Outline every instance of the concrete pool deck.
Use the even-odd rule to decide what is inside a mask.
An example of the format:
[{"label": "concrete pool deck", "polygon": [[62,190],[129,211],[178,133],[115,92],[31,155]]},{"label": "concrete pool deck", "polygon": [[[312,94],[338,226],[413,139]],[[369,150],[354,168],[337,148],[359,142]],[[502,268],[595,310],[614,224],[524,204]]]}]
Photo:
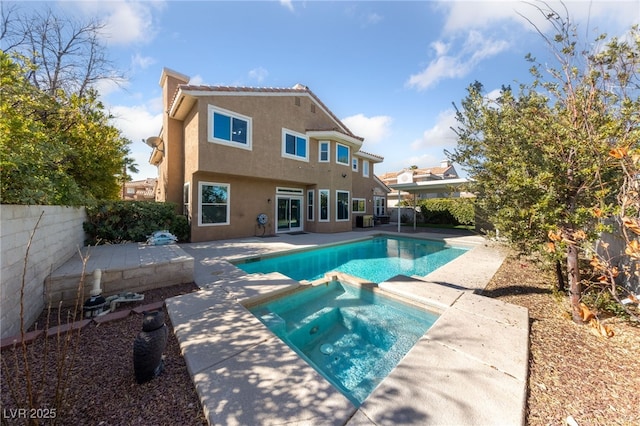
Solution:
[{"label": "concrete pool deck", "polygon": [[528,368],[529,328],[528,311],[524,308],[477,295],[472,291],[484,288],[504,260],[504,254],[481,237],[440,233],[413,233],[409,236],[444,240],[452,245],[471,247],[468,252],[425,277],[398,276],[378,285],[383,290],[425,305],[441,314],[437,321],[358,409],[242,305],[297,287],[299,283],[277,273],[248,275],[228,262],[235,259],[358,239],[382,232],[376,229],[336,234],[306,234],[185,244],[180,247],[194,258],[194,279],[202,291],[167,299],[166,306],[189,371],[210,424],[322,424],[351,425],[421,424],[524,425]]}]

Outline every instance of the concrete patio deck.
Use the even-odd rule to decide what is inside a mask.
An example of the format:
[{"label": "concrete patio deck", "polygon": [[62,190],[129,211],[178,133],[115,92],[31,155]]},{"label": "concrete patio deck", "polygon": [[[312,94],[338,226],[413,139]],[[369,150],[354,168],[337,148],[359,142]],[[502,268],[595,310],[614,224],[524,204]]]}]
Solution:
[{"label": "concrete patio deck", "polygon": [[528,366],[529,330],[528,311],[524,308],[477,295],[472,291],[484,288],[504,260],[504,254],[479,236],[439,233],[412,233],[417,237],[446,240],[450,245],[471,247],[468,252],[425,277],[398,276],[378,285],[382,290],[423,304],[441,313],[439,319],[358,409],[247,310],[243,304],[295,288],[301,284],[277,273],[248,275],[230,263],[233,259],[357,239],[380,233],[379,229],[337,234],[318,234],[282,235],[272,238],[252,238],[180,245],[182,249],[194,258],[194,278],[201,291],[169,299],[166,304],[174,329],[207,418],[210,424],[306,424],[367,425],[426,424],[477,425],[481,424],[524,425]]}]

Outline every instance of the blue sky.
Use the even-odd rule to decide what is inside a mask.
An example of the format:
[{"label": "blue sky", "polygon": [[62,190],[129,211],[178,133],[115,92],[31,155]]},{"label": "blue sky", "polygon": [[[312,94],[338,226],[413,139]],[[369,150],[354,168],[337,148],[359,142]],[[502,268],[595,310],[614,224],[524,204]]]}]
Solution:
[{"label": "blue sky", "polygon": [[[107,83],[99,88],[104,102],[115,117],[114,124],[133,142],[131,149],[140,170],[135,179],[157,176],[156,168],[148,164],[150,149],[141,139],[159,134],[162,122],[161,93],[158,83],[162,68],[167,67],[189,76],[193,84],[232,85],[259,87],[291,87],[298,83],[306,85],[356,134],[365,138],[363,150],[383,156],[386,160],[374,170],[378,174],[414,165],[425,167],[437,165],[445,158],[443,150],[455,148],[455,136],[449,127],[455,126],[452,103],[459,104],[464,97],[466,87],[475,80],[480,81],[490,93],[503,85],[531,81],[525,56],[529,52],[540,59],[549,57],[544,42],[522,15],[534,22],[543,30],[549,29],[539,12],[529,3],[518,1],[336,1],[159,1],[100,1],[29,3],[31,7],[50,7],[81,18],[98,17],[107,24],[104,35],[110,57],[129,78],[119,86]],[[589,40],[604,32],[612,36],[621,36],[634,23],[640,22],[640,0],[584,1],[564,2],[581,33]],[[557,10],[561,10],[558,2],[549,1]]]}]

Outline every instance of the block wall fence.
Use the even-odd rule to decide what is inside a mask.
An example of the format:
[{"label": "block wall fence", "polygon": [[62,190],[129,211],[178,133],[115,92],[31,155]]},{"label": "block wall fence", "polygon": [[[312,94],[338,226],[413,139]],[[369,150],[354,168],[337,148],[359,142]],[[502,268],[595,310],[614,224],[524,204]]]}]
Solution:
[{"label": "block wall fence", "polygon": [[20,296],[25,257],[29,239],[42,213],[42,218],[35,232],[29,251],[25,278],[24,299],[24,309],[25,329],[35,321],[45,307],[45,278],[54,270],[66,262],[84,245],[85,235],[82,224],[86,219],[85,207],[0,205],[0,338],[6,338],[20,333]]}]

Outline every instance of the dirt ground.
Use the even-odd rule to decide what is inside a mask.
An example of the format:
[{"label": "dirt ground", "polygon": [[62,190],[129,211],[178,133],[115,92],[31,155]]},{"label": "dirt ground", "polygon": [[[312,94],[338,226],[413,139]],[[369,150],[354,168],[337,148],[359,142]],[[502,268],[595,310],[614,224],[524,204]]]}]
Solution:
[{"label": "dirt ground", "polygon": [[511,256],[504,263],[484,291],[484,295],[528,308],[530,319],[530,355],[527,409],[527,425],[560,425],[564,424],[593,425],[640,425],[640,327],[614,318],[606,320],[616,334],[612,338],[606,338],[595,334],[589,326],[575,324],[570,318],[570,309],[566,299],[552,292],[555,282],[555,275],[542,273],[533,263]]},{"label": "dirt ground", "polygon": [[[616,319],[608,320],[616,335],[608,339],[596,335],[586,326],[576,325],[570,320],[565,299],[552,293],[554,277],[540,271],[533,263],[510,256],[505,262],[486,288],[484,295],[528,308],[530,317],[530,352],[529,389],[527,401],[527,425],[560,425],[564,424],[593,425],[640,425],[640,328]],[[132,359],[133,340],[141,329],[142,315],[132,314],[124,319],[99,325],[91,324],[69,341],[70,346],[64,350],[65,339],[39,338],[27,347],[34,401],[33,408],[55,408],[56,423],[67,425],[205,425],[206,421],[167,316],[170,333],[165,355],[165,370],[161,376],[143,385],[135,383]],[[3,424],[25,424],[24,419],[10,419],[11,410],[25,406],[25,373],[22,351],[8,348],[2,352],[1,402]],[[195,285],[189,284],[146,292],[144,304],[196,290]],[[64,358],[67,368],[59,377],[57,367]],[[62,403],[55,404],[57,384]],[[45,315],[38,322],[38,328],[44,328]],[[40,424],[52,424],[50,420],[42,420]],[[18,402],[11,397],[17,393]]]}]

